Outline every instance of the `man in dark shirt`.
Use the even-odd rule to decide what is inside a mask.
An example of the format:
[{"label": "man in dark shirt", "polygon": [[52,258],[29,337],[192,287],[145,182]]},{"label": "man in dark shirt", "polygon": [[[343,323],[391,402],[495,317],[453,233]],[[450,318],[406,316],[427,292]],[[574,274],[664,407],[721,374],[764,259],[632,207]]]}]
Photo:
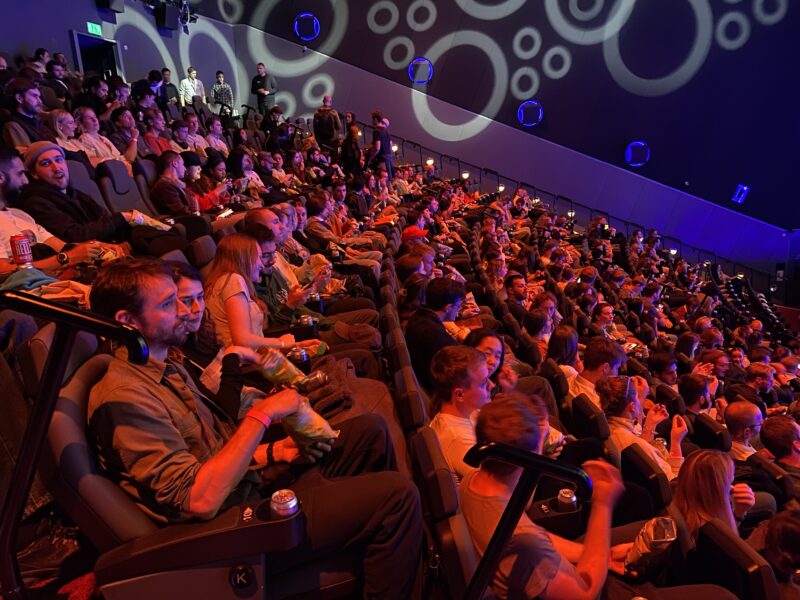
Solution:
[{"label": "man in dark shirt", "polygon": [[257,63],[257,75],[253,77],[251,85],[251,93],[256,95],[258,111],[265,116],[275,105],[275,94],[278,90],[277,80],[272,75],[267,73],[264,63]]},{"label": "man in dark shirt", "polygon": [[525,316],[528,312],[529,304],[527,283],[525,277],[518,273],[511,273],[505,279],[504,284],[507,295],[506,305],[508,306],[510,312],[522,326]]},{"label": "man in dark shirt", "polygon": [[69,87],[66,81],[64,80],[65,74],[63,66],[52,60],[47,63],[46,68],[47,73],[44,79],[44,85],[52,89],[56,97],[63,102],[71,100],[71,96]]},{"label": "man in dark shirt", "polygon": [[171,71],[166,67],[161,70],[161,78],[162,82],[157,95],[159,107],[163,110],[166,110],[168,104],[177,105],[179,100],[179,94],[178,89],[171,81]]},{"label": "man in dark shirt", "polygon": [[760,435],[760,439],[764,446],[775,458],[775,463],[789,473],[794,482],[796,497],[800,492],[800,426],[792,417],[784,415],[778,415],[769,418],[763,422]]},{"label": "man in dark shirt", "polygon": [[374,129],[369,161],[367,162],[376,170],[380,163],[384,163],[386,171],[388,172],[390,181],[394,177],[393,166],[393,155],[391,147],[391,140],[388,131],[390,121],[377,111],[372,113],[372,118]]},{"label": "man in dark shirt", "polygon": [[315,112],[313,122],[314,126],[313,128],[314,134],[320,145],[324,146],[338,153],[338,148],[340,144],[340,135],[342,131],[342,124],[338,112],[332,108],[332,98],[329,94],[323,97],[322,106]]},{"label": "man in dark shirt", "polygon": [[430,367],[433,356],[443,347],[458,344],[457,340],[448,333],[443,323],[455,320],[465,296],[464,285],[451,279],[437,278],[428,283],[425,306],[420,308],[409,321],[406,328],[406,340],[414,371],[420,384],[429,391],[432,387]]},{"label": "man in dark shirt", "polygon": [[108,96],[109,86],[104,80],[99,77],[92,77],[85,86],[86,90],[77,97],[75,101],[75,108],[86,106],[92,109],[95,113],[100,121],[109,120],[111,111],[122,105],[118,102],[113,102],[106,105],[106,100]]},{"label": "man in dark shirt", "polygon": [[265,146],[265,150],[272,152],[280,151],[280,140],[279,121],[283,111],[280,106],[273,106],[262,121],[261,128],[268,136]]},{"label": "man in dark shirt", "polygon": [[33,81],[25,78],[18,78],[11,81],[6,88],[6,95],[13,99],[15,106],[15,111],[3,127],[3,140],[7,146],[14,148],[22,155],[26,152],[31,143],[39,141],[54,141],[53,133],[41,122],[39,117],[43,107],[39,89]]}]

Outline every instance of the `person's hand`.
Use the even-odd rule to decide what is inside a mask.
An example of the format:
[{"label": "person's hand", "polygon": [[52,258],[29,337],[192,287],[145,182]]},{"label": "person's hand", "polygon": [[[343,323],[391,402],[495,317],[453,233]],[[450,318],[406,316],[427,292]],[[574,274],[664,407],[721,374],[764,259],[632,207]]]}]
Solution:
[{"label": "person's hand", "polygon": [[291,437],[288,437],[274,442],[273,452],[276,462],[281,462],[293,464],[312,464],[321,459],[332,449],[333,440],[326,441],[316,441],[301,449]]},{"label": "person's hand", "polygon": [[251,348],[233,345],[225,349],[223,356],[234,354],[238,355],[241,364],[249,363],[252,364],[260,364],[264,362],[264,357]]},{"label": "person's hand", "polygon": [[137,141],[140,134],[139,130],[136,126],[132,127],[130,131],[131,135],[131,140],[132,142]]},{"label": "person's hand", "polygon": [[498,380],[501,390],[505,392],[513,391],[516,387],[518,382],[518,376],[509,365],[502,366],[498,375]]},{"label": "person's hand", "polygon": [[634,375],[631,379],[633,384],[636,391],[637,397],[641,403],[646,398],[649,392],[649,386],[646,379],[643,377],[638,375]]},{"label": "person's hand", "polygon": [[287,306],[294,309],[302,305],[307,301],[308,297],[312,291],[311,287],[306,287],[298,285],[294,285],[288,289],[286,302]]},{"label": "person's hand", "polygon": [[295,389],[288,388],[271,395],[255,403],[253,408],[268,415],[273,421],[295,413],[299,408],[302,397]]},{"label": "person's hand", "polygon": [[308,340],[297,342],[296,346],[302,348],[306,349],[308,355],[312,357],[316,355],[319,350],[319,347],[323,344],[322,340],[316,339]]},{"label": "person's hand", "polygon": [[634,542],[629,542],[616,545],[611,547],[609,553],[609,559],[608,566],[609,570],[619,575],[625,575],[625,560]]},{"label": "person's hand", "polygon": [[746,483],[738,483],[731,486],[730,498],[734,515],[737,519],[741,520],[745,515],[755,504],[755,496],[753,491]]},{"label": "person's hand", "polygon": [[680,415],[674,415],[672,422],[672,426],[670,434],[671,440],[671,452],[672,456],[682,456],[682,452],[680,452],[680,444],[686,436],[688,432],[687,424],[684,418]]},{"label": "person's hand", "polygon": [[694,366],[692,370],[692,374],[697,374],[702,375],[707,377],[713,375],[714,364],[710,363],[699,363]]},{"label": "person's hand", "polygon": [[290,334],[286,334],[279,337],[280,344],[282,349],[289,349],[296,344],[295,340],[294,335]]},{"label": "person's hand", "polygon": [[715,396],[719,385],[719,380],[715,375],[711,374],[711,375],[707,376],[708,381],[709,395],[712,399]]},{"label": "person's hand", "polygon": [[665,406],[661,404],[654,404],[652,408],[648,412],[645,418],[643,428],[653,432],[658,425],[658,424],[670,417]]},{"label": "person's hand", "polygon": [[786,414],[788,411],[788,407],[784,405],[778,405],[776,406],[768,407],[766,410],[767,415],[769,416]]},{"label": "person's hand", "polygon": [[66,252],[72,262],[94,262],[102,251],[99,242],[93,241],[77,244]]},{"label": "person's hand", "polygon": [[590,460],[580,465],[590,478],[593,486],[592,499],[593,504],[598,503],[613,507],[625,491],[620,472],[617,468],[604,461],[598,460]]},{"label": "person's hand", "polygon": [[435,279],[442,278],[444,275],[442,270],[436,267],[433,270],[433,278]]},{"label": "person's hand", "polygon": [[728,406],[728,403],[726,399],[721,397],[715,400],[714,402],[716,409],[717,414],[716,417],[719,422],[724,422],[724,418],[725,412]]}]

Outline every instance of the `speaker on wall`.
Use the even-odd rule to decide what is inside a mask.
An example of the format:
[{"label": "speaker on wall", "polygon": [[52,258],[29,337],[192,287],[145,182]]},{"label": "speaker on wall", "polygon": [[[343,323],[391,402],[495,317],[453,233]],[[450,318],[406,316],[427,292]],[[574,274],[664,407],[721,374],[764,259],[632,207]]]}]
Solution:
[{"label": "speaker on wall", "polygon": [[111,11],[117,13],[124,13],[124,0],[96,0],[98,8],[103,8]]},{"label": "speaker on wall", "polygon": [[180,12],[179,7],[162,3],[154,8],[154,14],[157,27],[163,29],[176,30],[180,28],[179,14]]}]

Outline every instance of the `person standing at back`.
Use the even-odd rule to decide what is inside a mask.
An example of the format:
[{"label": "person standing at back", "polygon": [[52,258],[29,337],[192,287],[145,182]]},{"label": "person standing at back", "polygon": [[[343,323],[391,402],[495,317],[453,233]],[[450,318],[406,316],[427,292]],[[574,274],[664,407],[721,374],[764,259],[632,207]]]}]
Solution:
[{"label": "person standing at back", "polygon": [[267,112],[275,106],[275,94],[278,90],[277,82],[273,75],[268,74],[263,63],[257,63],[257,74],[253,78],[251,84],[251,93],[256,96],[258,110],[260,114],[266,116]]}]

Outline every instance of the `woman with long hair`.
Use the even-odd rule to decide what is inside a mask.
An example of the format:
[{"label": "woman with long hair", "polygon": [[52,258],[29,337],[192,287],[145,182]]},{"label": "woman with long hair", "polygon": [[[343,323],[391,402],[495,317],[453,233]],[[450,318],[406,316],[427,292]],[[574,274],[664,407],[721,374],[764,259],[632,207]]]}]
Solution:
[{"label": "woman with long hair", "polygon": [[573,327],[566,325],[559,325],[552,333],[549,340],[545,357],[547,359],[553,359],[563,372],[568,379],[575,376],[583,370],[583,366],[578,356],[578,336],[577,332]]},{"label": "woman with long hair", "polygon": [[266,305],[257,298],[253,282],[258,279],[264,266],[258,245],[254,239],[244,234],[236,233],[224,237],[220,242],[205,283],[206,297],[206,305],[215,326],[217,338],[221,346],[226,347],[233,345],[254,348],[265,347],[283,350],[291,348],[295,342],[293,336],[289,334],[276,338],[268,338],[264,336],[264,329],[267,323]]},{"label": "woman with long hair", "polygon": [[353,123],[348,126],[346,135],[343,141],[341,149],[341,166],[344,172],[350,176],[358,176],[362,174],[364,170],[364,159],[362,150],[359,141],[360,131],[357,124]]},{"label": "woman with long hair", "polygon": [[732,458],[726,453],[715,450],[700,450],[688,455],[681,468],[673,494],[672,507],[678,511],[683,517],[691,537],[695,539],[700,528],[713,519],[718,519],[727,525],[733,533],[738,533],[737,523],[755,503],[754,493],[748,485],[743,483],[734,484],[734,464]]}]

